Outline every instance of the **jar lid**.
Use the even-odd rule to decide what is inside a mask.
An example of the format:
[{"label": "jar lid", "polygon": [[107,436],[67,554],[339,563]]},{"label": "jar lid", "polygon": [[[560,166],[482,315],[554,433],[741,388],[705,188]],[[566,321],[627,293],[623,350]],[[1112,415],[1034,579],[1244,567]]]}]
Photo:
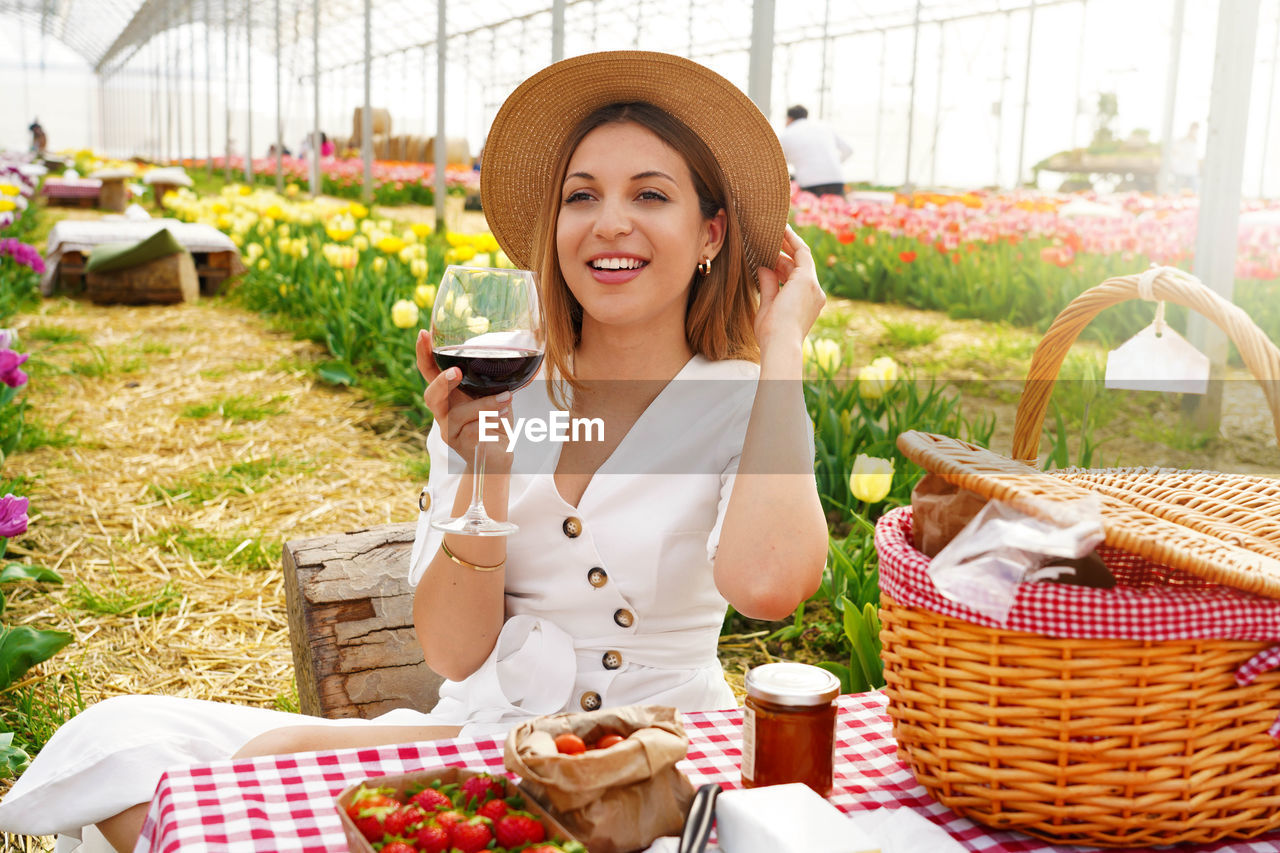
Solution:
[{"label": "jar lid", "polygon": [[745,679],[745,685],[748,695],[776,704],[790,706],[810,706],[830,702],[839,694],[840,682],[834,674],[817,666],[790,662],[781,662],[761,665],[748,670]]}]

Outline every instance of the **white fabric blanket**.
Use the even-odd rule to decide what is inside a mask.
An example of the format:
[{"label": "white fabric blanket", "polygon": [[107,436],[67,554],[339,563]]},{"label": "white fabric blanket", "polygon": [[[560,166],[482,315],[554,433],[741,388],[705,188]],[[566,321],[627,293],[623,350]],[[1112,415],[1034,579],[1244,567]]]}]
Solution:
[{"label": "white fabric blanket", "polygon": [[229,251],[238,253],[234,244],[227,235],[210,225],[182,222],[170,218],[134,221],[118,216],[92,220],[64,220],[55,224],[48,237],[46,252],[46,270],[41,279],[41,293],[47,296],[54,292],[61,256],[67,252],[81,252],[87,255],[98,244],[119,242],[136,242],[144,239],[162,228],[167,228],[179,242],[190,252],[214,252]]}]

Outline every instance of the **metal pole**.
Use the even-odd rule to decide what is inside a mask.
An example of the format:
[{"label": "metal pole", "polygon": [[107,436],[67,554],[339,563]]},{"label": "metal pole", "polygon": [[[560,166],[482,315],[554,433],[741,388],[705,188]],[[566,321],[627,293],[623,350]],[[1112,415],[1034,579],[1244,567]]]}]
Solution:
[{"label": "metal pole", "polygon": [[1015,188],[1022,185],[1024,178],[1023,174],[1025,158],[1026,132],[1029,110],[1029,101],[1030,79],[1033,51],[1033,40],[1036,5],[1036,0],[1030,0],[1028,9],[1029,15],[1027,35],[1027,41],[1026,60],[1024,68],[1024,81],[1018,158]]},{"label": "metal pole", "polygon": [[167,6],[164,21],[164,44],[163,48],[164,64],[165,109],[166,133],[165,158],[167,162],[172,163],[174,156],[174,114],[173,69],[172,30]]},{"label": "metal pole", "polygon": [[250,184],[254,183],[253,158],[253,96],[252,73],[253,62],[252,55],[252,3],[246,3],[245,10],[246,32],[246,70],[247,74],[246,83],[247,100],[246,109],[246,139],[244,159],[244,172],[246,183]]},{"label": "metal pole", "polygon": [[1276,8],[1276,23],[1271,54],[1271,71],[1265,119],[1263,123],[1262,156],[1259,169],[1258,188],[1259,199],[1264,196],[1264,184],[1269,146],[1269,133],[1272,117],[1272,109],[1275,97],[1277,70],[1277,54],[1280,49],[1280,6]]},{"label": "metal pole", "polygon": [[275,183],[277,192],[283,192],[283,136],[281,68],[280,0],[275,0],[274,5],[276,80],[276,154],[275,161],[276,179]]},{"label": "metal pole", "polygon": [[372,167],[373,157],[371,90],[372,58],[372,7],[371,0],[364,0],[364,102],[362,114],[361,142],[363,166],[362,198],[366,205],[371,204],[373,187]]},{"label": "metal pole", "polygon": [[551,24],[552,46],[552,63],[557,62],[564,58],[565,22],[565,0],[552,0],[552,20]]},{"label": "metal pole", "polygon": [[1009,77],[1008,71],[1009,51],[1009,46],[1011,34],[1011,13],[1005,12],[1005,31],[1003,44],[1001,72],[999,91],[999,99],[996,105],[997,115],[997,127],[995,151],[995,178],[994,183],[997,187],[1001,185],[1005,124],[1005,108],[1006,90]]},{"label": "metal pole", "polygon": [[1157,177],[1157,191],[1162,194],[1168,192],[1170,181],[1174,126],[1174,112],[1179,75],[1181,46],[1184,24],[1185,0],[1175,0],[1171,28],[1166,77],[1166,86],[1162,125],[1161,159]]},{"label": "metal pole", "polygon": [[[1198,219],[1194,266],[1195,275],[1224,299],[1232,301],[1243,177],[1243,164],[1260,0],[1236,0],[1220,4],[1208,123],[1207,144]],[[1189,312],[1188,339],[1210,358],[1212,379],[1208,395],[1184,398],[1186,408],[1196,429],[1217,432],[1221,417],[1223,385],[1228,349],[1226,335],[1197,312]]]},{"label": "metal pole", "polygon": [[321,193],[320,169],[321,145],[320,90],[320,60],[319,56],[320,4],[321,0],[313,0],[312,7],[313,39],[313,123],[310,170],[310,193],[313,198]]},{"label": "metal pole", "polygon": [[913,29],[912,63],[909,87],[909,96],[907,134],[904,169],[904,187],[909,189],[911,185],[911,165],[914,130],[914,119],[916,88],[916,81],[921,10],[922,4],[921,0],[917,0],[915,11]]},{"label": "metal pole", "polygon": [[437,0],[437,31],[436,36],[437,68],[436,129],[433,146],[434,162],[434,190],[433,197],[436,233],[443,234],[447,228],[445,213],[446,205],[447,134],[446,129],[446,84],[448,32],[447,25],[447,7],[446,0]]},{"label": "metal pole", "polygon": [[878,96],[876,118],[876,131],[873,154],[873,175],[876,182],[880,182],[881,148],[881,141],[883,130],[885,92],[887,75],[886,64],[887,31],[880,30],[880,56],[879,61],[880,67]]},{"label": "metal pole", "polygon": [[193,161],[198,155],[196,98],[195,39],[194,14],[194,3],[187,6],[188,40],[189,50],[187,62],[188,71],[190,118],[190,153]]},{"label": "metal pole", "polygon": [[766,117],[771,113],[772,66],[774,43],[775,13],[775,0],[754,0],[753,4],[748,81],[748,95]]},{"label": "metal pole", "polygon": [[825,0],[822,34],[822,44],[818,116],[826,119],[826,111],[825,107],[828,88],[828,62],[830,18],[830,0]]},{"label": "metal pole", "polygon": [[1071,144],[1073,148],[1079,146],[1078,137],[1078,129],[1081,107],[1083,80],[1083,70],[1086,59],[1086,31],[1088,0],[1081,0],[1080,38],[1078,44],[1076,74],[1076,84],[1075,107],[1073,113],[1071,137]]},{"label": "metal pole", "polygon": [[937,185],[936,171],[938,144],[940,129],[942,105],[943,75],[945,63],[945,25],[940,22],[938,31],[939,37],[938,67],[936,81],[935,112],[932,133],[930,156],[930,185]]},{"label": "metal pole", "polygon": [[204,25],[205,29],[204,50],[206,96],[205,100],[206,110],[206,176],[211,179],[213,175],[213,166],[214,152],[212,140],[212,94],[211,71],[212,62],[211,43],[211,23],[210,0],[206,0],[204,10]]},{"label": "metal pole", "polygon": [[231,133],[231,83],[230,78],[231,60],[230,47],[231,21],[229,4],[225,4],[224,9],[224,145],[225,149],[224,170],[224,182],[231,183],[232,140]]}]

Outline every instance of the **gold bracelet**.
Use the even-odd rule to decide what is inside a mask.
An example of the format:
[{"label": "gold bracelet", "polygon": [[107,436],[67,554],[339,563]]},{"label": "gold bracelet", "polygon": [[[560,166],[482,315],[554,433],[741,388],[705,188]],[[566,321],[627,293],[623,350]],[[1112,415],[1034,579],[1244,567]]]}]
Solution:
[{"label": "gold bracelet", "polygon": [[491,572],[496,571],[504,567],[505,563],[505,558],[498,564],[491,566],[480,566],[460,558],[453,553],[442,538],[441,545],[441,549],[446,556],[455,563],[465,568],[480,572]]}]

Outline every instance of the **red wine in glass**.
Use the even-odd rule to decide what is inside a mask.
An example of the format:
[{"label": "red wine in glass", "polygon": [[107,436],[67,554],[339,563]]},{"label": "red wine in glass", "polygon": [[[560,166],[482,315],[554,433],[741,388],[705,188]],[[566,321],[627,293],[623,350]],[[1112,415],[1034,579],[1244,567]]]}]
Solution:
[{"label": "red wine in glass", "polygon": [[433,351],[434,359],[442,372],[456,366],[460,369],[462,376],[460,390],[474,398],[497,394],[503,391],[513,392],[527,383],[536,373],[543,360],[544,353],[536,350],[516,347],[465,344],[438,348]]}]

